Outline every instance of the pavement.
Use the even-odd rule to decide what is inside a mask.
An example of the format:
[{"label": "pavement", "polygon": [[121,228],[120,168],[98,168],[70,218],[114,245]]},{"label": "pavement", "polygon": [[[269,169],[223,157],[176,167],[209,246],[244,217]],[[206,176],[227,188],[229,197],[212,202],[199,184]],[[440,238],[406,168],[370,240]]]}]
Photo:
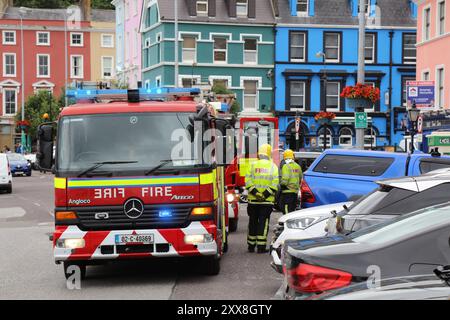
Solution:
[{"label": "pavement", "polygon": [[[13,194],[0,193],[0,299],[55,299],[68,300],[79,299],[83,300],[100,299],[123,300],[131,299],[174,300],[202,300],[206,299],[221,300],[268,300],[274,297],[281,284],[282,276],[273,271],[270,265],[270,255],[249,254],[246,249],[246,231],[248,219],[244,208],[242,207],[238,231],[229,236],[229,251],[221,260],[221,273],[217,276],[205,276],[201,274],[195,261],[158,259],[116,262],[105,265],[88,267],[87,279],[82,282],[80,290],[68,290],[64,276],[62,266],[54,264],[49,236],[53,230],[53,207],[54,199],[52,175],[33,172],[33,177],[15,177],[13,181]],[[276,224],[279,214],[273,213],[271,221],[272,225]]]}]

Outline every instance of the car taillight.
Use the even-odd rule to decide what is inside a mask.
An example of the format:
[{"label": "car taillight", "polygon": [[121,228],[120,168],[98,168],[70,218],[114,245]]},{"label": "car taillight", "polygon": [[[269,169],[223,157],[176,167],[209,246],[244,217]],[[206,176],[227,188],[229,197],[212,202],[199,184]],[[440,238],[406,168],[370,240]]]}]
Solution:
[{"label": "car taillight", "polygon": [[302,203],[315,203],[316,201],[315,197],[313,193],[308,185],[305,180],[302,180],[301,185],[301,199]]},{"label": "car taillight", "polygon": [[289,285],[292,288],[296,291],[302,293],[318,293],[348,286],[351,282],[352,278],[351,274],[343,271],[337,270],[316,266],[301,263],[296,267],[286,271]]}]

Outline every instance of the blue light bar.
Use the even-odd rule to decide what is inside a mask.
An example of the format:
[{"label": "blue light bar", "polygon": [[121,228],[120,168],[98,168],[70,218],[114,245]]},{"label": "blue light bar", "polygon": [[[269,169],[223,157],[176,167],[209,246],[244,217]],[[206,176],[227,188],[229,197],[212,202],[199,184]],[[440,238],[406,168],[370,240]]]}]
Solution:
[{"label": "blue light bar", "polygon": [[[128,89],[106,89],[102,90],[94,89],[78,89],[76,90],[67,90],[66,95],[69,99],[82,100],[99,100],[122,101],[128,101]],[[200,94],[201,90],[197,88],[176,88],[159,87],[155,88],[141,88],[137,90],[139,94],[139,100],[144,101],[168,98],[170,97],[187,96],[195,96]]]}]

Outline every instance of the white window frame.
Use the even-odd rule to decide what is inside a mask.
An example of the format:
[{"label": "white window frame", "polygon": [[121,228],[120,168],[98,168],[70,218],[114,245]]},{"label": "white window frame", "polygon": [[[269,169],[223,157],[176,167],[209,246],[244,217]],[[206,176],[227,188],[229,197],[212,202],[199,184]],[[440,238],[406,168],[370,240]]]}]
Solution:
[{"label": "white window frame", "polygon": [[193,87],[196,85],[201,83],[201,75],[179,75],[178,79],[178,83],[180,88],[183,88],[183,80],[187,79],[191,80],[192,86]]},{"label": "white window frame", "polygon": [[[291,62],[305,62],[306,60],[307,34],[305,31],[291,31],[289,35],[290,39],[289,40],[289,50],[291,51],[293,47],[296,48],[303,48],[303,59],[292,58],[290,52],[289,53],[289,58]],[[302,34],[304,39],[304,45],[302,46],[296,46],[292,45],[292,41],[291,36],[294,34]]]},{"label": "white window frame", "polygon": [[324,134],[321,133],[322,130],[327,130],[327,148],[329,149],[333,148],[333,134],[332,130],[328,127],[321,127],[318,132],[318,146],[323,148],[324,146]]},{"label": "white window frame", "polygon": [[144,88],[146,89],[150,89],[150,80],[145,80],[144,84]]},{"label": "white window frame", "polygon": [[[199,16],[208,16],[209,6],[208,0],[197,0],[196,3],[196,14]],[[200,11],[198,10],[199,6],[199,4],[206,5],[206,10],[204,11]]]},{"label": "white window frame", "polygon": [[[3,115],[9,117],[14,116],[17,114],[18,110],[18,91],[17,89],[9,88],[3,88],[2,91],[2,97],[3,111]],[[6,113],[6,91],[10,91],[14,92],[15,102],[15,113]]]},{"label": "white window frame", "polygon": [[162,76],[158,76],[156,77],[155,78],[155,83],[156,87],[161,87],[162,83]]},{"label": "white window frame", "polygon": [[338,59],[330,59],[325,56],[325,61],[327,62],[331,62],[335,63],[340,62],[341,58],[341,33],[335,32],[324,32],[324,38],[326,38],[326,35],[334,35],[338,36],[338,46],[336,47],[327,47],[326,44],[326,39],[324,39],[324,47],[325,45],[324,51],[326,55],[327,48],[335,49],[337,48]]},{"label": "white window frame", "polygon": [[[403,63],[406,64],[410,64],[415,65],[417,62],[417,48],[416,51],[416,55],[413,61],[412,57],[409,57],[405,56],[405,42],[404,40],[406,36],[410,36],[414,35],[411,33],[407,33],[409,34],[404,34],[402,38],[402,51]],[[416,38],[417,40],[417,36],[416,34]]]},{"label": "white window frame", "polygon": [[[372,60],[367,60],[367,56],[365,54],[366,60],[365,58],[365,63],[371,64],[375,63],[376,59],[376,34],[374,33],[366,33],[365,37],[370,36],[372,39]],[[366,47],[366,45],[365,43],[364,49],[370,49],[370,47]]]},{"label": "white window frame", "polygon": [[[289,90],[290,96],[288,97],[289,101],[289,110],[292,111],[305,111],[306,105],[306,81],[301,79],[297,80],[291,80],[287,83],[289,83]],[[297,82],[302,83],[303,87],[303,96],[301,95],[294,95],[293,96],[291,88],[292,89],[291,85],[293,82]],[[296,107],[292,107],[291,98],[292,96],[301,97],[303,97],[303,108]]]},{"label": "white window frame", "polygon": [[218,80],[227,81],[228,85],[227,84],[227,88],[231,88],[232,86],[232,76],[226,76],[214,75],[210,75],[208,81],[211,86],[214,86],[214,80]]},{"label": "white window frame", "polygon": [[[262,78],[260,77],[240,77],[240,85],[242,89],[242,109],[243,111],[247,111],[251,110],[254,111],[258,111],[259,109],[259,96],[260,90],[262,86]],[[245,91],[245,82],[248,81],[253,81],[257,82],[256,90],[255,105],[255,109],[251,108],[246,108],[245,103],[245,97],[249,95],[247,94],[246,96]]]},{"label": "white window frame", "polygon": [[[436,66],[435,78],[436,82],[435,81],[436,90],[435,88],[436,96],[436,108],[441,109],[445,108],[445,66],[443,65],[438,65],[440,66]],[[440,70],[442,70],[442,82],[441,84],[439,80]],[[441,95],[441,91],[440,89],[442,86],[442,97]]]},{"label": "white window frame", "polygon": [[[374,112],[375,110],[375,103],[373,103],[371,108],[365,108],[365,112]],[[365,84],[368,85],[372,85],[373,88],[376,88],[376,82],[372,81],[366,81]]]},{"label": "white window frame", "polygon": [[[101,47],[104,48],[114,48],[114,35],[112,34],[101,34]],[[105,45],[105,40],[104,42],[105,37],[110,37],[111,39],[111,45]]]},{"label": "white window frame", "polygon": [[[70,58],[70,74],[71,78],[76,79],[83,79],[84,77],[84,56],[82,55],[71,55]],[[76,76],[74,74],[74,58],[81,58],[81,70],[80,75]]]},{"label": "white window frame", "polygon": [[[50,68],[51,64],[50,59],[50,55],[48,54],[37,54],[36,57],[36,77],[39,78],[50,78],[51,76],[51,72]],[[40,72],[40,57],[46,57],[47,59],[47,68],[48,72],[47,75],[41,75]]]},{"label": "white window frame", "polygon": [[[422,29],[422,41],[427,41],[431,39],[431,5],[427,5],[429,6],[424,7],[422,12],[423,14],[422,18],[423,22]],[[428,17],[429,24],[427,29],[427,16]],[[428,16],[427,14],[428,12]]]},{"label": "white window frame", "polygon": [[[347,127],[344,127],[340,129],[339,134],[339,146],[345,148],[353,147],[354,138],[353,137],[354,132],[353,132],[351,128]],[[346,139],[350,138],[350,143],[343,143],[341,139],[342,138],[346,138]],[[346,130],[350,132],[350,136],[349,134],[343,134],[343,131]]]},{"label": "white window frame", "polygon": [[[307,16],[309,12],[309,0],[297,0],[296,3],[296,8],[297,16]],[[298,10],[299,2],[304,2],[302,3],[306,4],[306,11],[300,11]]]},{"label": "white window frame", "polygon": [[[371,0],[364,0],[367,1],[367,4],[365,4],[365,15],[370,15],[371,11]],[[360,10],[359,4],[359,0],[357,0],[358,2],[358,14]]]},{"label": "white window frame", "polygon": [[[5,45],[16,45],[17,41],[17,35],[15,30],[3,30],[2,33],[2,44]],[[14,41],[12,42],[6,41],[6,35],[7,33],[11,33],[14,34]]]},{"label": "white window frame", "polygon": [[[80,32],[71,32],[70,35],[70,46],[73,47],[83,47],[84,45],[84,33]],[[80,44],[74,42],[73,36],[76,36],[74,35],[79,35],[81,36],[80,41],[81,41]]]},{"label": "white window frame", "polygon": [[[236,0],[236,16],[239,17],[248,17],[249,7],[249,5],[248,0]],[[246,11],[245,14],[241,13],[240,15],[238,8],[241,7],[245,7]],[[240,1],[245,1],[245,4],[241,2],[237,2]]]},{"label": "white window frame", "polygon": [[[447,4],[445,0],[439,0],[437,1],[436,12],[436,36],[441,36],[445,34],[446,30],[446,8]],[[443,2],[444,6],[444,12],[443,27],[443,31],[441,28],[441,21],[440,17],[441,13],[440,6]]]},{"label": "white window frame", "polygon": [[[324,87],[325,91],[325,106],[327,111],[335,112],[340,111],[341,103],[340,98],[341,86],[341,82],[339,81],[327,81]],[[329,108],[327,105],[327,98],[328,96],[333,97],[337,97],[338,99],[338,104],[336,108]],[[332,83],[334,83],[338,84],[338,86],[337,95],[329,95],[327,86]]]},{"label": "white window frame", "polygon": [[[228,41],[229,41],[228,37],[224,36],[213,36],[213,61],[214,63],[225,64],[228,62]],[[216,49],[214,46],[214,39],[217,38],[225,39],[227,41],[225,42],[226,46],[225,49]],[[218,60],[215,59],[215,53],[218,52],[225,52],[225,59],[224,61]]]},{"label": "white window frame", "polygon": [[[258,63],[258,52],[259,42],[258,38],[246,37],[243,38],[244,44],[244,64],[253,65],[257,65]],[[256,50],[246,50],[245,47],[245,41],[248,40],[255,40],[256,42]],[[246,58],[246,54],[249,53],[253,53],[255,56],[255,61],[247,61]]]},{"label": "white window frame", "polygon": [[421,73],[421,77],[422,81],[428,81],[432,78],[431,77],[430,69],[423,69]]},{"label": "white window frame", "polygon": [[[182,52],[182,62],[185,63],[196,63],[197,61],[197,53],[198,39],[196,35],[190,34],[182,34],[181,36],[182,46],[181,44]],[[184,40],[185,36],[187,38],[193,38],[195,41],[195,47],[193,48],[185,48],[184,45]],[[193,57],[195,57],[191,60],[186,60],[185,57],[185,53],[189,53],[187,52],[194,53]]]},{"label": "white window frame", "polygon": [[[371,148],[377,147],[377,138],[376,131],[371,127],[365,130],[371,130],[371,134],[369,135],[368,136],[365,132],[364,139],[364,147],[367,148]],[[367,143],[366,145],[366,139],[373,139],[374,144]]]},{"label": "white window frame", "polygon": [[[51,43],[50,36],[50,32],[44,31],[37,31],[36,34],[36,46],[50,46],[50,41]],[[47,37],[47,42],[40,42],[40,35],[44,35],[44,33]]]},{"label": "white window frame", "polygon": [[[114,76],[114,57],[112,56],[101,56],[101,67],[102,79],[112,79]],[[111,61],[111,75],[109,76],[105,76],[105,71],[104,60],[106,59],[110,59]]]},{"label": "white window frame", "polygon": [[[16,53],[10,53],[7,52],[3,53],[3,77],[16,77],[17,75],[17,60]],[[6,57],[8,56],[13,56],[14,58],[14,73],[9,73],[11,74],[6,73],[7,69],[6,64]]]}]

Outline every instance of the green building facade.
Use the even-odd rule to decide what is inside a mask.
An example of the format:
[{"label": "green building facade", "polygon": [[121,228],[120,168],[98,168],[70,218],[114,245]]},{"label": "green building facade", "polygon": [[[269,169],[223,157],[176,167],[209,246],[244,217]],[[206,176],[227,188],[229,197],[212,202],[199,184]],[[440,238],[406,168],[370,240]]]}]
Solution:
[{"label": "green building facade", "polygon": [[[142,57],[142,79],[144,87],[172,86],[207,88],[219,83],[236,93],[242,112],[271,112],[274,108],[274,87],[273,80],[274,58],[274,20],[269,0],[261,11],[256,12],[254,1],[248,1],[247,8],[230,9],[230,2],[224,0],[206,1],[187,1],[179,0],[179,13],[178,36],[175,35],[174,10],[166,1],[161,6],[162,1],[148,0],[143,11],[141,26],[143,48]],[[177,37],[179,45],[179,56],[178,79],[175,79],[175,43]],[[199,5],[207,3],[206,9]],[[242,15],[245,9],[248,16]],[[257,17],[259,12],[261,17]]]}]

